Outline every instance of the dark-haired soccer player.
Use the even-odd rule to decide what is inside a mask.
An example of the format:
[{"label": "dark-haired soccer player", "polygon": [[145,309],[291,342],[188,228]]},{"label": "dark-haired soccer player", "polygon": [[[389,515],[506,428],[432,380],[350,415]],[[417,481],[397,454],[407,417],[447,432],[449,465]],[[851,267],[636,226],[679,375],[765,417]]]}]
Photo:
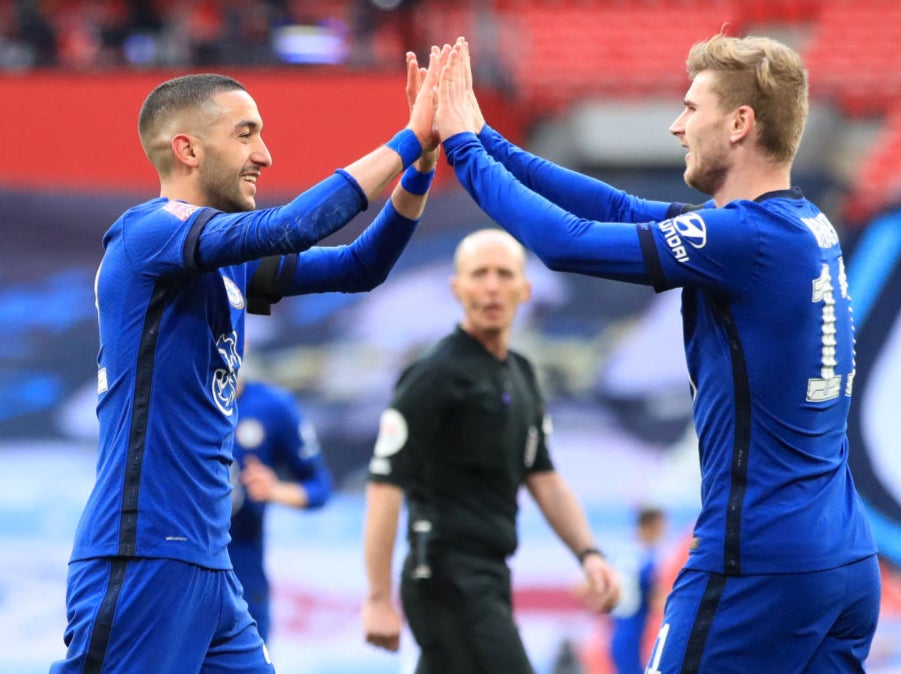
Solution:
[{"label": "dark-haired soccer player", "polygon": [[790,182],[791,165],[800,143],[808,111],[808,82],[801,60],[793,50],[768,38],[716,36],[693,47],[688,56],[689,87],[682,112],[669,129],[686,149],[685,182],[713,198],[699,207],[643,200],[519,150],[486,125],[473,95],[467,45],[459,40],[446,59],[439,84],[436,119],[447,157],[462,184],[483,209],[554,269],[651,285],[660,290],[682,286],[683,337],[692,386],[702,474],[702,505],[688,559],[668,599],[648,674],[769,672],[822,674],[862,672],[879,614],[880,582],[875,545],[849,470],[846,424],[854,377],[854,338],[851,308],[839,238],[826,216]]},{"label": "dark-haired soccer player", "polygon": [[[95,483],[79,525],[70,562],[67,596],[66,659],[52,665],[53,674],[196,674],[200,672],[272,673],[269,656],[244,602],[227,553],[231,507],[230,480],[237,377],[242,358],[245,311],[267,312],[269,304],[285,295],[336,290],[365,292],[383,281],[420,218],[438,151],[432,129],[434,68],[425,76],[409,53],[407,88],[412,110],[408,127],[391,140],[279,208],[254,211],[257,182],[272,159],[262,137],[263,122],[254,100],[239,82],[215,73],[180,77],[157,86],[144,101],[139,120],[140,142],[160,177],[160,196],[127,210],[103,237],[105,251],[95,282],[100,338],[98,377],[99,456]],[[343,226],[405,168],[407,173],[371,226],[350,247],[310,248],[314,243]]]}]

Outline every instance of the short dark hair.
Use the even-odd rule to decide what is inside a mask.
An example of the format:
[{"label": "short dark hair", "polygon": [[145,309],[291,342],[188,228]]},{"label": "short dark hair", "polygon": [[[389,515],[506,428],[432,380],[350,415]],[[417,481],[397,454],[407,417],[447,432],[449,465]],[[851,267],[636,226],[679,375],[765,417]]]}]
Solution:
[{"label": "short dark hair", "polygon": [[207,104],[214,95],[223,91],[246,90],[240,82],[228,76],[212,73],[204,73],[181,76],[171,79],[160,84],[152,90],[143,103],[139,114],[138,129],[142,139],[156,127],[160,120],[168,118],[183,110]]},{"label": "short dark hair", "polygon": [[660,507],[648,506],[640,509],[637,515],[637,524],[642,527],[648,526],[665,517],[665,513]]}]

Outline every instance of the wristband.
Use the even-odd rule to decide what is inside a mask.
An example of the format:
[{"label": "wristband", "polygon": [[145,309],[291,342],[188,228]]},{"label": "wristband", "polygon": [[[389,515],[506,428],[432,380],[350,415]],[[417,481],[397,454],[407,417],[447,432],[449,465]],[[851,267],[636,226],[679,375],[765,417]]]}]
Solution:
[{"label": "wristband", "polygon": [[400,183],[404,190],[414,195],[423,195],[427,193],[435,173],[434,169],[426,173],[420,173],[414,166],[410,166],[403,175]]},{"label": "wristband", "polygon": [[403,168],[406,169],[416,161],[422,155],[422,148],[418,138],[414,132],[410,129],[406,128],[396,134],[386,145],[399,154],[402,160]]},{"label": "wristband", "polygon": [[597,555],[604,559],[605,555],[596,547],[586,547],[577,554],[577,557],[580,563],[584,563],[585,558],[591,555]]}]

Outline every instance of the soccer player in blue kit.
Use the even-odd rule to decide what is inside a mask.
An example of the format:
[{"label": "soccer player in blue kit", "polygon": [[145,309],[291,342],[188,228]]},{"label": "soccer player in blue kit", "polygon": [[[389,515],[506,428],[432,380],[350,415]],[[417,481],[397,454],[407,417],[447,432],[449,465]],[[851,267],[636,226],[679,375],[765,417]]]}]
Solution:
[{"label": "soccer player in blue kit", "polygon": [[628,565],[628,575],[624,574],[624,599],[612,613],[613,624],[610,642],[610,656],[617,674],[639,674],[643,672],[642,653],[646,628],[652,611],[657,603],[659,587],[660,544],[665,534],[666,516],[663,510],[649,506],[641,509],[637,515],[632,563]]},{"label": "soccer player in blue kit", "polygon": [[[77,529],[68,572],[66,658],[51,665],[52,674],[211,674],[216,673],[269,674],[275,670],[246,605],[226,551],[232,506],[230,478],[238,370],[242,360],[245,310],[263,313],[282,296],[325,291],[365,291],[381,283],[408,241],[420,218],[437,156],[437,135],[433,132],[435,68],[420,69],[413,54],[407,54],[407,94],[412,107],[407,127],[386,143],[280,207],[255,211],[257,181],[273,159],[261,136],[263,123],[255,101],[238,81],[216,74],[187,75],[160,84],[145,100],[139,116],[140,142],[160,177],[161,195],[126,211],[103,236],[104,253],[95,282],[100,338],[98,365],[99,452],[95,483]],[[345,225],[406,168],[402,179],[375,220],[351,245],[327,248],[312,245]]]},{"label": "soccer player in blue kit", "polygon": [[485,123],[473,93],[468,47],[464,39],[442,50],[436,122],[448,160],[462,185],[487,213],[553,269],[650,285],[659,291],[681,286],[684,342],[699,444],[702,507],[695,526],[690,554],[667,600],[662,626],[645,674],[819,674],[863,672],[879,614],[880,582],[876,548],[848,467],[846,423],[854,376],[854,340],[852,315],[839,237],[827,218],[790,182],[790,172],[808,114],[808,76],[797,53],[769,38],[717,35],[692,47],[686,64],[691,81],[681,113],[669,129],[686,149],[685,181],[712,198],[699,206],[644,200],[515,148]]},{"label": "soccer player in blue kit", "polygon": [[[243,595],[263,641],[268,643],[270,631],[270,585],[264,565],[264,530],[266,509],[270,502],[288,507],[311,510],[321,508],[332,494],[332,476],[323,458],[316,430],[289,392],[267,382],[245,378],[243,371],[238,378],[237,398],[238,418],[234,439],[232,513],[228,551],[235,573],[243,588]],[[245,340],[245,360],[248,346]]]}]

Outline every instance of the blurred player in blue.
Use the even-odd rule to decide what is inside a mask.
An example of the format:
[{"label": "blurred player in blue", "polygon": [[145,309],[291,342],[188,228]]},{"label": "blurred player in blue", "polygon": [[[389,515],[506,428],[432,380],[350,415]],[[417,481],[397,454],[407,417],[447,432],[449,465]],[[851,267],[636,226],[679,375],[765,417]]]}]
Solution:
[{"label": "blurred player in blue", "polygon": [[641,199],[522,151],[485,124],[473,92],[466,40],[442,50],[436,121],[447,157],[462,185],[487,213],[553,269],[650,285],[659,291],[681,286],[684,345],[694,403],[694,420],[699,442],[702,505],[688,558],[671,591],[646,674],[863,673],[879,614],[880,582],[876,548],[848,466],[846,426],[855,369],[852,313],[839,237],[826,216],[791,183],[791,170],[808,114],[808,76],[797,53],[777,41],[758,37],[736,38],[720,34],[691,48],[686,65],[691,81],[681,113],[669,129],[686,150],[684,179],[711,199],[698,206]]},{"label": "blurred player in blue", "polygon": [[627,568],[614,563],[622,579],[622,598],[619,605],[612,611],[613,626],[610,644],[610,654],[617,674],[641,674],[644,670],[642,662],[642,650],[645,632],[659,593],[659,547],[666,531],[666,515],[660,508],[646,507],[640,510],[636,519],[633,557]]},{"label": "blurred player in blue", "polygon": [[[105,234],[103,258],[94,283],[100,336],[97,409],[100,431],[96,481],[77,529],[68,575],[66,657],[51,666],[53,674],[190,674],[220,672],[267,674],[275,670],[244,600],[227,552],[232,505],[230,481],[238,373],[242,361],[245,311],[264,313],[282,296],[325,291],[366,291],[382,282],[417,226],[437,157],[432,88],[436,69],[427,73],[407,54],[407,93],[412,113],[407,127],[385,144],[280,207],[255,211],[257,184],[273,160],[262,137],[263,122],[254,100],[240,83],[217,74],[186,75],[160,84],[144,101],[139,117],[140,142],[160,177],[160,196],[127,210]],[[350,246],[313,247],[314,243],[345,225],[402,172],[403,178],[371,225]]]},{"label": "blurred player in blue", "polygon": [[270,383],[246,378],[242,373],[238,379],[237,399],[238,421],[235,431],[233,474],[233,505],[228,552],[251,615],[256,620],[260,636],[268,644],[270,632],[270,586],[264,565],[265,515],[268,504],[275,503],[294,508],[311,510],[321,508],[328,500],[332,491],[332,477],[324,461],[315,429],[290,393]]},{"label": "blurred player in blue", "polygon": [[[666,532],[666,515],[662,509],[647,505],[637,512],[634,529],[634,537],[624,549],[611,557],[611,561],[621,580],[621,594],[619,602],[610,614],[612,625],[609,647],[610,658],[615,674],[640,674],[644,673],[643,654],[646,633],[652,613],[660,607],[662,597],[659,579],[660,547]],[[589,609],[593,609],[586,584],[581,581],[574,589],[575,594]]]}]

